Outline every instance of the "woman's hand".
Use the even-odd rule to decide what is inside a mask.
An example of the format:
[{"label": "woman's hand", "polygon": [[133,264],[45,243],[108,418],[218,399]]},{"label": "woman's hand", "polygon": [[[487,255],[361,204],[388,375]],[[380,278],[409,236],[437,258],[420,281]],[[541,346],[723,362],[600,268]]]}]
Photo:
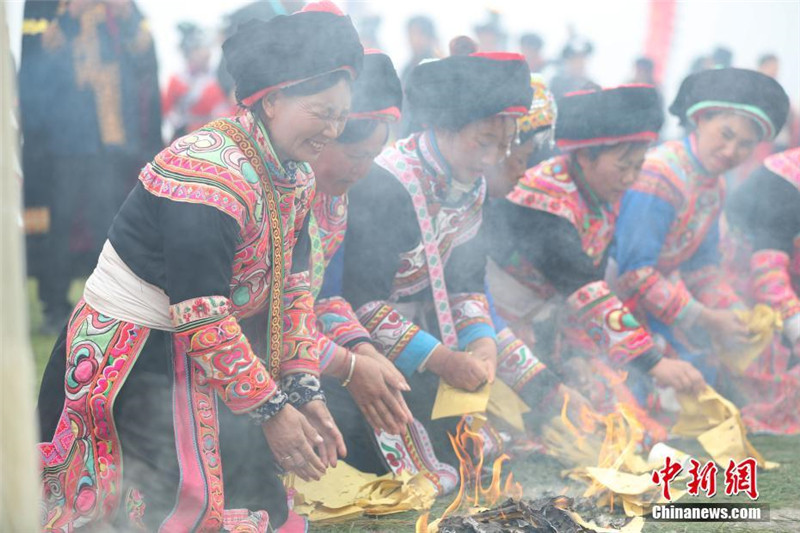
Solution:
[{"label": "woman's hand", "polygon": [[343,438],[328,409],[324,402],[320,400],[315,400],[307,403],[300,408],[300,412],[305,416],[308,422],[317,432],[322,437],[323,441],[315,446],[322,463],[325,467],[335,467],[337,463],[337,457],[346,457],[347,451]]},{"label": "woman's hand", "polygon": [[387,385],[401,391],[408,392],[411,388],[403,374],[382,354],[372,345],[368,343],[361,343],[352,350],[358,354],[371,357],[381,365],[385,372],[389,374],[387,377]]},{"label": "woman's hand", "polygon": [[487,379],[488,383],[493,383],[495,379],[497,363],[497,346],[495,340],[488,338],[482,338],[471,343],[468,347],[468,351],[476,358],[484,363],[487,374]]},{"label": "woman's hand", "polygon": [[374,355],[358,355],[356,361],[351,381],[347,388],[351,395],[371,426],[377,431],[385,431],[391,434],[400,434],[408,423],[412,421],[413,417],[402,395],[403,391],[407,392],[411,390],[403,376],[388,359],[378,353]]},{"label": "woman's hand", "polygon": [[650,374],[655,380],[657,384],[667,387],[671,387],[680,392],[689,392],[697,394],[705,388],[706,384],[702,375],[694,366],[687,362],[676,359],[671,359],[664,357],[650,369]]},{"label": "woman's hand", "polygon": [[747,342],[750,333],[747,327],[732,310],[713,309],[705,308],[700,315],[699,320],[699,325],[709,330],[712,336],[722,343],[727,345],[734,344],[743,344]]},{"label": "woman's hand", "polygon": [[474,391],[478,389],[489,381],[490,375],[487,362],[479,356],[465,352],[459,352],[451,350],[443,346],[439,346],[432,353],[427,364],[427,368],[439,376],[451,386],[469,391]]},{"label": "woman's hand", "polygon": [[326,468],[314,451],[313,447],[322,445],[324,440],[315,429],[311,426],[306,417],[293,407],[287,404],[276,414],[262,424],[262,430],[276,460],[286,471],[295,473],[302,479],[306,481],[320,479]]}]

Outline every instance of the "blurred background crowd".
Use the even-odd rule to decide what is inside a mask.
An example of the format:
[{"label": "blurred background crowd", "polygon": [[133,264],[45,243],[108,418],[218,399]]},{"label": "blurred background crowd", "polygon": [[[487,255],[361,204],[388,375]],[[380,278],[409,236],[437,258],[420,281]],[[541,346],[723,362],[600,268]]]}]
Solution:
[{"label": "blurred background crowd", "polygon": [[[45,315],[41,333],[56,334],[72,309],[67,297],[71,280],[87,276],[95,264],[109,224],[136,179],[138,169],[171,140],[219,116],[236,113],[233,84],[221,59],[220,44],[242,21],[295,12],[303,1],[257,0],[206,1],[56,0],[5,2],[12,46],[19,73],[20,114],[23,137],[24,193],[29,275],[38,280],[38,293]],[[711,68],[732,66],[755,69],[779,80],[797,105],[800,91],[800,47],[796,47],[800,17],[800,3],[772,2],[686,2],[658,1],[597,3],[577,1],[549,3],[505,2],[470,2],[455,8],[447,3],[415,2],[338,2],[353,17],[365,47],[383,49],[393,57],[404,82],[413,66],[428,58],[446,56],[460,45],[454,35],[472,35],[481,50],[522,52],[533,72],[543,73],[556,97],[594,83],[606,86],[631,82],[657,85],[666,103],[674,96],[679,80],[689,73]],[[751,160],[727,178],[738,183],[769,154],[800,144],[798,115],[795,109],[777,140],[761,144]],[[50,32],[48,22],[66,12],[73,24]],[[661,133],[666,139],[679,133],[670,122]],[[74,32],[69,47],[59,46],[67,37],[60,32]]]}]

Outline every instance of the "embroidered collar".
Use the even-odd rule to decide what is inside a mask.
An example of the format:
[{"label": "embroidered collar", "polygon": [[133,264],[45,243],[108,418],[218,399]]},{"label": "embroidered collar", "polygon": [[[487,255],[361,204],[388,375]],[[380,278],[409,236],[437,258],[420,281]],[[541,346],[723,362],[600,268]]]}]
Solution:
[{"label": "embroidered collar", "polygon": [[282,165],[276,154],[271,142],[266,126],[252,112],[248,110],[236,118],[247,131],[251,132],[269,173],[275,181],[277,185],[287,187],[296,187],[305,185],[311,172],[309,165],[304,162],[289,161]]},{"label": "embroidered collar", "polygon": [[608,202],[604,202],[591,187],[586,179],[584,172],[581,167],[577,162],[567,161],[569,176],[572,176],[578,190],[592,212],[593,215],[601,218],[605,218],[605,213],[610,210],[610,206]]},{"label": "embroidered collar", "polygon": [[697,142],[696,133],[692,131],[684,140],[684,146],[695,173],[704,178],[716,178],[717,176],[713,175],[708,171],[705,168],[702,164],[697,154]]}]

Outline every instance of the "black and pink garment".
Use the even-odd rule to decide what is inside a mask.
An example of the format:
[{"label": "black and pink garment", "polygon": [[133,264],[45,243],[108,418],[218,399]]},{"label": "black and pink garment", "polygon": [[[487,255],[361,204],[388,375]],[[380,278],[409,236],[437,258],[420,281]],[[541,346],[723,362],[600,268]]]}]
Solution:
[{"label": "black and pink garment", "polygon": [[[579,390],[599,412],[612,412],[620,402],[633,406],[638,402],[624,384],[622,371],[647,372],[661,357],[651,338],[605,281],[604,274],[616,218],[612,207],[597,202],[568,156],[557,156],[530,169],[505,199],[491,199],[486,208],[489,263],[487,268],[489,285],[499,316],[508,322],[515,335],[543,357],[549,369],[567,384]],[[663,429],[642,411],[636,414],[652,434],[663,434]],[[536,394],[534,388],[522,394]]]},{"label": "black and pink garment", "polygon": [[[693,131],[683,139],[665,142],[648,152],[640,177],[625,194],[620,204],[613,256],[618,266],[618,289],[637,316],[664,345],[665,350],[694,364],[712,385],[717,381],[718,361],[707,335],[693,326],[703,308],[728,309],[742,306],[740,299],[723,275],[720,251],[720,217],[724,203],[726,185],[723,176],[707,171],[698,157],[698,131]],[[743,69],[710,69],[691,75],[684,80],[670,110],[686,127],[693,127],[704,114],[722,112],[732,113],[748,118],[760,131],[762,139],[772,139],[785,123],[789,104],[788,96],[777,81],[761,73]]]},{"label": "black and pink garment", "polygon": [[[422,366],[430,353],[439,343],[439,325],[435,310],[431,307],[424,315],[427,326],[422,329],[394,305],[428,300],[432,301],[431,290],[444,291],[448,296],[456,339],[454,348],[463,349],[477,338],[494,337],[482,284],[477,277],[483,270],[479,254],[466,253],[467,243],[473,244],[480,228],[486,184],[481,179],[457,201],[448,201],[443,197],[447,188],[445,181],[447,174],[432,133],[428,131],[408,138],[387,149],[376,161],[377,165],[365,181],[354,189],[351,195],[351,213],[346,248],[343,292],[382,351],[408,376]],[[434,236],[447,287],[432,286],[425,249],[417,219],[416,209],[406,188],[394,174],[407,170],[418,176],[419,192],[424,196],[431,222],[428,230]],[[376,217],[381,210],[375,209],[369,216],[362,211],[372,200],[392,210],[386,213],[407,217],[412,214],[413,226],[407,222],[398,224],[393,216],[386,216],[384,225],[395,224],[397,229],[388,232],[385,244],[377,250],[363,243],[366,217]],[[356,264],[362,254],[370,253],[371,249],[388,258],[369,261],[377,267],[369,274]],[[382,239],[381,231],[368,236],[371,240]],[[363,197],[364,205],[356,204]]]},{"label": "black and pink garment", "polygon": [[800,353],[800,227],[800,148],[796,148],[772,156],[732,194],[726,210],[737,250],[734,256],[741,261],[729,269],[738,273],[745,282],[742,295],[748,303],[762,303],[780,312],[783,322],[783,336],[750,365],[743,376],[737,378],[736,384],[750,403],[741,408],[743,419],[751,430],[784,434],[797,434],[800,430],[800,394],[800,368],[793,359]]},{"label": "black and pink garment", "polygon": [[[217,120],[175,142],[141,170],[138,183],[114,220],[98,264],[54,349],[40,388],[39,409],[42,431],[48,441],[39,444],[43,470],[42,527],[49,531],[70,531],[80,527],[184,531],[266,531],[283,525],[288,513],[285,491],[260,425],[288,404],[298,406],[325,398],[320,389],[317,339],[309,333],[314,314],[307,258],[294,252],[313,198],[315,180],[307,163],[279,160],[265,125],[248,109],[235,118]],[[244,24],[222,46],[240,101],[253,103],[270,91],[334,71],[344,70],[357,77],[364,54],[351,20],[338,13],[322,11]],[[291,42],[310,53],[290,62]]]},{"label": "black and pink garment", "polygon": [[557,145],[566,153],[543,162],[528,171],[504,199],[491,199],[486,208],[490,261],[487,269],[490,289],[499,313],[521,339],[530,345],[565,382],[581,391],[600,412],[614,410],[616,402],[636,403],[620,377],[613,378],[620,370],[646,373],[661,357],[651,338],[605,280],[605,269],[617,219],[615,206],[602,201],[588,185],[581,169],[569,152],[578,149],[635,141],[648,142],[655,138],[663,120],[656,91],[649,86],[623,86],[567,94],[560,103],[556,132]]},{"label": "black and pink garment", "polygon": [[[310,251],[311,292],[315,299],[316,329],[315,334],[320,340],[320,364],[323,374],[333,360],[348,360],[345,351],[365,342],[371,343],[370,336],[361,323],[351,305],[339,294],[323,290],[328,266],[339,251],[347,229],[348,201],[347,193],[339,196],[317,192],[309,216],[307,232]],[[388,125],[399,120],[402,101],[402,89],[391,59],[379,50],[369,49],[365,53],[362,73],[352,86],[351,112],[342,137],[346,136],[349,128],[367,123]],[[328,276],[327,283],[340,285],[341,265],[339,260],[334,267],[335,273]]]},{"label": "black and pink garment", "polygon": [[365,342],[371,342],[369,332],[364,328],[350,304],[342,296],[333,294],[321,294],[327,267],[338,251],[344,239],[347,227],[347,213],[348,199],[347,195],[335,196],[317,193],[310,213],[308,227],[311,267],[311,292],[315,299],[314,312],[316,316],[314,333],[320,340],[320,370],[324,373],[336,356],[337,351],[347,350]]},{"label": "black and pink garment", "polygon": [[[273,153],[265,128],[249,113],[234,119],[217,121],[177,141],[143,169],[139,182],[116,218],[97,267],[50,359],[40,391],[39,408],[43,434],[53,439],[41,444],[45,493],[43,513],[45,530],[59,531],[90,523],[138,524],[149,529],[179,530],[190,524],[201,530],[218,529],[238,516],[259,532],[286,520],[285,494],[259,424],[289,402],[297,406],[320,397],[316,352],[308,348],[314,342],[296,325],[308,322],[307,301],[311,301],[305,259],[293,256],[293,249],[312,198],[314,182],[308,165],[281,165]],[[249,414],[256,424],[246,424],[247,417],[233,417],[229,414]],[[217,409],[217,396],[228,408]]]},{"label": "black and pink garment", "polygon": [[[476,339],[496,338],[484,292],[484,260],[477,237],[481,225],[485,183],[481,178],[470,190],[454,200],[446,198],[448,173],[436,146],[432,131],[410,136],[385,150],[368,176],[351,190],[347,232],[344,244],[342,295],[353,307],[376,347],[408,377],[414,392],[405,397],[416,419],[405,435],[380,434],[373,464],[357,463],[360,468],[380,471],[387,464],[395,471],[424,472],[442,494],[458,486],[457,461],[447,440],[447,431],[455,431],[453,421],[429,420],[439,378],[430,372],[420,373],[429,355],[440,343],[441,334],[433,297],[425,247],[415,205],[407,187],[396,174],[407,170],[419,179],[411,187],[423,197],[431,221],[427,227],[431,231],[441,262],[441,277],[447,285],[435,289],[446,294],[455,337],[453,349],[463,349]],[[338,423],[337,406],[332,398],[329,403]],[[361,431],[373,435],[365,423]]]},{"label": "black and pink garment", "polygon": [[[480,176],[470,185],[458,183],[437,146],[434,128],[447,127],[455,131],[473,122],[499,114],[522,115],[528,110],[532,97],[529,73],[521,55],[492,53],[453,57],[418,65],[412,73],[406,90],[413,118],[427,129],[395,143],[381,154],[367,177],[350,190],[347,234],[344,240],[340,294],[350,303],[375,344],[408,378],[413,391],[404,397],[416,419],[402,435],[375,434],[362,417],[353,417],[357,409],[349,395],[329,393],[329,406],[350,447],[364,451],[350,460],[359,469],[375,472],[422,472],[442,495],[456,488],[458,482],[457,459],[446,435],[455,431],[458,418],[431,420],[431,411],[440,379],[438,375],[423,370],[432,351],[442,344],[453,350],[463,350],[476,339],[496,338],[484,289],[486,257],[479,236],[486,190],[485,180]],[[484,427],[485,447],[491,454],[499,449],[501,438],[488,424]]]}]

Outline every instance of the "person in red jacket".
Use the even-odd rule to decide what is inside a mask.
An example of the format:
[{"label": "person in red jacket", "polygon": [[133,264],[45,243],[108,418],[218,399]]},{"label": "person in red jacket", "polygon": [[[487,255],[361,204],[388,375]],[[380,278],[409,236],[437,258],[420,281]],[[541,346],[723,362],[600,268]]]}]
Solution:
[{"label": "person in red jacket", "polygon": [[162,99],[162,108],[166,121],[172,127],[172,139],[177,138],[202,127],[213,119],[233,113],[229,101],[210,66],[211,50],[208,37],[204,31],[193,23],[183,22],[178,25],[178,29],[181,34],[180,49],[186,62],[183,71],[171,76]]}]

